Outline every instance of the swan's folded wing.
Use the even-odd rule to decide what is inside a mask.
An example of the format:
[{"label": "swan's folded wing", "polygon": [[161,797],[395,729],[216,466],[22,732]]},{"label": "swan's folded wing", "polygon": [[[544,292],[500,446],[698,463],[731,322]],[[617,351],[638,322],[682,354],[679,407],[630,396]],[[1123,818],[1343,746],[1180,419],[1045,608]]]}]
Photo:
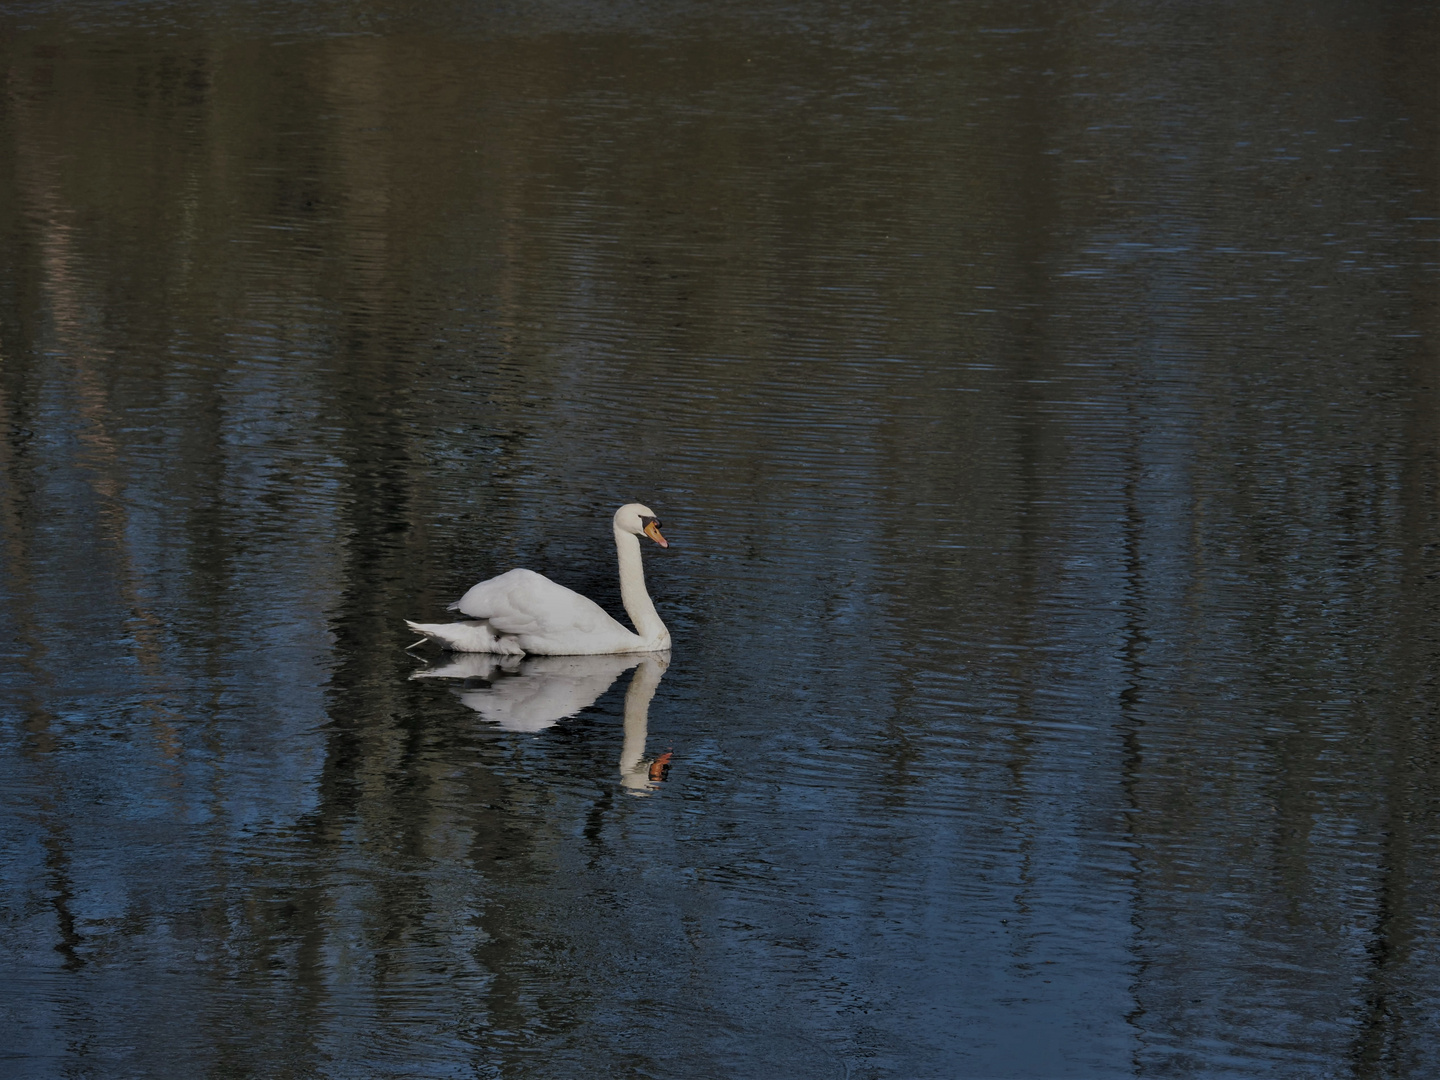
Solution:
[{"label": "swan's folded wing", "polygon": [[523,569],[516,569],[473,586],[452,608],[470,617],[487,620],[493,628],[504,634],[552,636],[574,632],[589,634],[614,623],[613,619],[591,600],[535,572]]}]

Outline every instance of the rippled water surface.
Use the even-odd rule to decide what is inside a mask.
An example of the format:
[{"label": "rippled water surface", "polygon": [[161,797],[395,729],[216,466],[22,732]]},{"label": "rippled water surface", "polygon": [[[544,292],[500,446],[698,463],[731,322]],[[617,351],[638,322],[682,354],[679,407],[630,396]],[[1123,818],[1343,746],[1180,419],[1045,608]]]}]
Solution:
[{"label": "rippled water surface", "polygon": [[[0,1],[0,1070],[11,1077],[788,1078],[1434,1077],[1440,1074],[1440,443],[1437,11],[1433,4],[933,3],[56,3]],[[434,621],[474,581],[523,564],[620,610],[608,518],[631,498],[656,508],[672,546],[645,550],[649,587],[675,641],[668,656],[498,662],[415,648],[402,620]]]}]

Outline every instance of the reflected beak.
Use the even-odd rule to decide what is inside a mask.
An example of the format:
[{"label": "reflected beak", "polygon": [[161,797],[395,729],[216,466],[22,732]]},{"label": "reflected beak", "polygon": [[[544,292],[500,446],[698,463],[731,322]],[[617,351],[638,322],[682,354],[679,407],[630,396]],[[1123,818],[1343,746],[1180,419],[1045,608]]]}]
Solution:
[{"label": "reflected beak", "polygon": [[668,547],[668,543],[662,535],[657,522],[652,520],[644,525],[644,533],[651,539],[663,548]]}]

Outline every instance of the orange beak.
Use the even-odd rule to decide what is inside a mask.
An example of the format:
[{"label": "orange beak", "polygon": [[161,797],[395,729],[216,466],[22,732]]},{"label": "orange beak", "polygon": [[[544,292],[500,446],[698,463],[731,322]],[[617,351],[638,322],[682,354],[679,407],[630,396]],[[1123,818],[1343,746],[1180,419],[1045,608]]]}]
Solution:
[{"label": "orange beak", "polygon": [[668,547],[668,543],[661,533],[658,524],[653,520],[644,525],[644,533],[651,539],[663,548]]}]

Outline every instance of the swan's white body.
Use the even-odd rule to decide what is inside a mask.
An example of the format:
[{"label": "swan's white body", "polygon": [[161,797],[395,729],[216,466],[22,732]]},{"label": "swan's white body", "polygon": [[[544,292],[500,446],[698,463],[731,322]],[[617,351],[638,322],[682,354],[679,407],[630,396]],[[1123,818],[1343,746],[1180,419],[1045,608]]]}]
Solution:
[{"label": "swan's white body", "polygon": [[667,547],[654,513],[641,504],[626,504],[615,513],[613,531],[618,557],[622,602],[636,629],[632,632],[589,599],[532,571],[518,568],[475,585],[450,608],[470,617],[476,622],[444,624],[407,623],[411,629],[451,651],[513,655],[591,655],[659,652],[670,649],[670,634],[659,617],[646,589],[638,536],[645,535]]}]

